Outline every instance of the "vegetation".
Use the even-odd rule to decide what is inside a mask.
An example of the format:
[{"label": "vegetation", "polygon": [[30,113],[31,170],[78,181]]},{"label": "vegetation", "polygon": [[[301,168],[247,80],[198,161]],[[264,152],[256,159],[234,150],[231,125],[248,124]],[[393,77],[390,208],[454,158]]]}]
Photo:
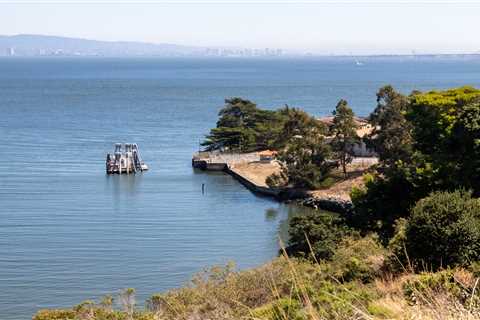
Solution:
[{"label": "vegetation", "polygon": [[[475,319],[480,318],[480,296],[478,288],[480,269],[480,117],[480,90],[469,87],[423,93],[415,91],[406,97],[387,85],[377,93],[377,106],[368,119],[374,128],[368,142],[378,153],[380,162],[365,177],[365,186],[351,191],[354,210],[342,216],[320,213],[296,217],[291,220],[289,228],[290,241],[279,258],[259,268],[238,272],[230,265],[223,268],[215,267],[196,276],[189,286],[153,296],[147,301],[145,311],[135,307],[134,290],[123,291],[119,301],[123,308],[112,308],[113,300],[107,296],[99,305],[88,301],[71,309],[40,311],[33,320],[70,319],[230,319]],[[264,111],[248,100],[236,98],[227,101],[216,127],[205,141],[206,148],[250,151],[259,148],[278,148],[282,171],[268,178],[269,186],[289,186],[311,189],[324,185],[338,161],[344,169],[350,158],[349,149],[356,137],[353,113],[344,100],[339,101],[334,113],[333,144],[326,143],[328,133],[325,126],[301,110],[286,107],[276,111]]]},{"label": "vegetation", "polygon": [[468,87],[424,93],[414,92],[408,97],[402,98],[388,87],[379,90],[379,105],[371,117],[377,119],[375,124],[382,124],[386,127],[377,127],[372,140],[380,152],[380,165],[376,173],[371,177],[364,190],[356,190],[352,199],[356,208],[356,214],[351,221],[365,231],[379,232],[385,244],[393,234],[395,221],[399,218],[408,218],[414,204],[434,191],[450,191],[461,188],[471,190],[476,197],[480,193],[478,153],[480,115],[478,100],[480,96],[480,90]]},{"label": "vegetation", "polygon": [[385,165],[390,166],[394,165],[398,161],[408,161],[412,154],[411,124],[406,120],[405,116],[408,106],[408,98],[400,93],[396,92],[392,86],[385,86],[378,91],[377,96],[377,106],[370,115],[369,120],[373,128],[369,138],[370,145],[374,148],[378,155],[381,162]]},{"label": "vegetation", "polygon": [[289,245],[286,250],[292,255],[304,257],[308,257],[313,260],[322,259],[330,259],[333,255],[336,248],[341,239],[350,232],[341,218],[331,214],[311,214],[295,217],[290,221],[289,234]]},{"label": "vegetation", "polygon": [[480,254],[480,200],[471,198],[471,193],[463,191],[456,191],[451,193],[443,192],[436,192],[418,202],[413,209],[406,228],[406,248],[414,262],[437,269],[443,266],[461,265],[466,266],[473,261],[479,260]]},{"label": "vegetation", "polygon": [[224,150],[246,152],[277,147],[286,121],[287,121],[287,115],[290,111],[288,107],[284,109],[277,111],[264,110],[257,108],[256,104],[250,101],[239,98],[225,99],[225,106],[220,110],[216,128],[212,129],[210,133],[202,144],[208,150],[213,150],[220,149]]},{"label": "vegetation", "polygon": [[353,146],[359,139],[356,132],[357,126],[354,117],[354,113],[348,105],[347,101],[342,99],[338,103],[333,113],[334,116],[333,123],[331,130],[334,137],[332,142],[332,146],[341,167],[345,178],[347,177],[347,170],[346,168],[347,164],[352,162],[353,156]]},{"label": "vegetation", "polygon": [[[324,260],[315,263],[283,255],[260,267],[244,271],[236,271],[232,264],[213,267],[195,275],[188,286],[151,296],[142,307],[131,310],[130,305],[106,306],[102,303],[87,301],[70,309],[58,310],[40,310],[32,320],[75,320],[79,319],[112,320],[206,319],[217,320],[241,319],[248,320],[271,320],[370,319],[430,319],[477,319],[480,315],[480,302],[474,274],[466,269],[449,269],[437,273],[425,272],[418,274],[406,272],[394,277],[382,268],[387,253],[374,237],[347,237],[339,244],[330,261]],[[118,302],[125,303],[122,297],[117,297]]]},{"label": "vegetation", "polygon": [[325,142],[325,138],[320,134],[313,133],[308,136],[302,136],[295,141],[287,145],[285,149],[280,152],[277,159],[280,160],[281,170],[280,174],[274,174],[266,179],[267,184],[272,187],[285,186],[286,185],[297,188],[314,189],[319,188],[327,177],[333,167],[337,165],[328,158],[331,153],[330,146]]}]

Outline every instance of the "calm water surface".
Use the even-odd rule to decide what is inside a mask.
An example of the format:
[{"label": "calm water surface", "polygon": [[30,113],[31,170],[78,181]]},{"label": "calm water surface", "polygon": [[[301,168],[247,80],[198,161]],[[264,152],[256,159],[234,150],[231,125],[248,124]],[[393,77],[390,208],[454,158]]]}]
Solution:
[{"label": "calm water surface", "polygon": [[[300,213],[298,208],[282,205],[265,198],[256,197],[227,175],[194,172],[190,166],[191,154],[198,149],[198,142],[215,123],[217,113],[225,97],[240,96],[248,98],[267,108],[275,108],[284,105],[299,106],[318,116],[329,114],[339,98],[346,98],[359,115],[367,115],[375,105],[375,91],[382,85],[391,83],[404,92],[469,84],[480,87],[480,60],[382,59],[367,60],[360,68],[350,59],[274,60],[49,59],[0,59],[0,238],[0,319],[29,319],[38,308],[70,306],[88,298],[94,299],[126,287],[136,287],[141,301],[156,292],[181,285],[203,267],[234,260],[240,268],[256,266],[275,256],[278,249],[277,235],[284,231],[288,218]],[[103,159],[116,142],[136,142],[151,171],[135,176],[105,176]],[[201,183],[206,184],[206,195],[201,194]]]}]

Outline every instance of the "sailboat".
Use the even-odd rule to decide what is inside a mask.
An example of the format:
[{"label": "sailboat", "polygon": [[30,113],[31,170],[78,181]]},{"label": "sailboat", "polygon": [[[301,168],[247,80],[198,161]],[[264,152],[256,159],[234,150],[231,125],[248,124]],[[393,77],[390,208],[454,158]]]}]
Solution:
[{"label": "sailboat", "polygon": [[356,66],[362,66],[365,64],[359,61],[359,60],[355,58],[355,62]]}]

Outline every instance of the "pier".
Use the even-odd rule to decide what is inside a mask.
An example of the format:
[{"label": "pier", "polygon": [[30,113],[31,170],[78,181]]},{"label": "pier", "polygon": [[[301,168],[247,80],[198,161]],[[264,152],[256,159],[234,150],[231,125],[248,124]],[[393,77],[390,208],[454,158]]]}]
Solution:
[{"label": "pier", "polygon": [[106,161],[106,174],[134,174],[138,172],[142,172],[148,170],[148,167],[141,158],[137,144],[131,144],[129,143],[125,144],[123,149],[122,144],[118,143],[115,146],[115,150],[113,154],[107,154]]}]

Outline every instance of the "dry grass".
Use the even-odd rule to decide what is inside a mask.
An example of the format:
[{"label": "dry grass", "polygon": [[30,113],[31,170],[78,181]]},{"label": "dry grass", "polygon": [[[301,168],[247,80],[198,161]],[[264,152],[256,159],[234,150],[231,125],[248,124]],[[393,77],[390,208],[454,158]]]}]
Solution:
[{"label": "dry grass", "polygon": [[[374,236],[356,240],[346,239],[341,245],[332,262],[321,262],[313,263],[291,258],[285,254],[260,267],[244,271],[236,271],[232,263],[222,267],[213,267],[196,274],[187,286],[152,296],[147,302],[145,310],[131,308],[135,301],[131,290],[123,291],[118,300],[124,305],[114,311],[110,298],[99,304],[87,302],[68,310],[45,310],[38,313],[33,320],[83,319],[88,320],[162,320],[182,319],[187,320],[232,320],[236,319],[251,320],[314,320],[333,319],[370,320],[379,319],[414,320],[480,319],[480,298],[477,288],[479,280],[465,269],[446,270],[435,273],[414,274],[410,272],[394,275],[381,270],[383,248],[377,247]],[[353,270],[353,276],[347,280],[340,275]],[[365,272],[375,277],[364,277]],[[352,265],[352,260],[362,263]]]}]

